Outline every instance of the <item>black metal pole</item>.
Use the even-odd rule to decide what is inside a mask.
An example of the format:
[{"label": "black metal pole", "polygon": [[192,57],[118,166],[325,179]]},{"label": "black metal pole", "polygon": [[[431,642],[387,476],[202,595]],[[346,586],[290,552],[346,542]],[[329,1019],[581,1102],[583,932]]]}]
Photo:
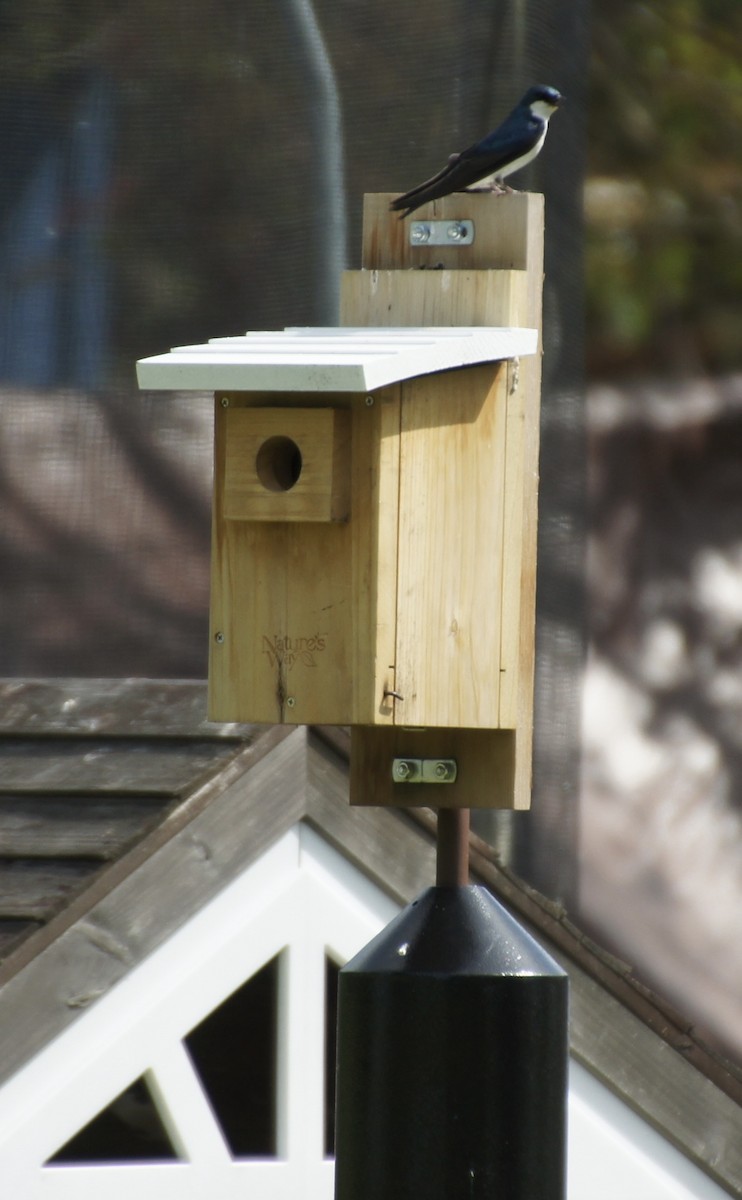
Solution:
[{"label": "black metal pole", "polygon": [[[336,1200],[564,1200],[567,1048],[567,975],[484,887],[455,885],[428,888],[340,972],[336,1117]],[[460,834],[463,821],[451,823]]]}]

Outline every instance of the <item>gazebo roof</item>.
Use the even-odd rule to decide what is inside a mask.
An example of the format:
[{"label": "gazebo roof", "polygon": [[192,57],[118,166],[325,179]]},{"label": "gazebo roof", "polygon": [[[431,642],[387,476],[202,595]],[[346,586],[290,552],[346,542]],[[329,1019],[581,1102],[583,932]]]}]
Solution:
[{"label": "gazebo roof", "polygon": [[[427,810],[406,813],[370,808],[350,809],[347,802],[348,738],[342,729],[211,725],[205,719],[205,683],[148,681],[12,681],[0,685],[0,934],[0,1083],[8,1078],[297,823],[306,822],[400,904],[412,900],[434,877],[435,817]],[[571,1046],[573,1055],[733,1194],[742,1187],[742,1144],[739,1139],[742,1080],[739,1071],[703,1045],[687,1022],[634,979],[629,968],[592,944],[563,911],[497,864],[491,848],[473,835],[469,846],[472,877],[492,890],[569,972],[571,984]]]}]

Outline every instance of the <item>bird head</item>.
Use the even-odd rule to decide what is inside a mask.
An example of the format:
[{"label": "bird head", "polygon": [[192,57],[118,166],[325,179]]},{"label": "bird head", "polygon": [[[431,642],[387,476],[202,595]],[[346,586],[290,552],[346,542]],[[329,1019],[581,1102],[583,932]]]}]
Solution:
[{"label": "bird head", "polygon": [[537,85],[530,88],[521,100],[521,106],[528,108],[536,115],[547,120],[551,117],[561,103],[563,98],[557,89],[546,85]]}]

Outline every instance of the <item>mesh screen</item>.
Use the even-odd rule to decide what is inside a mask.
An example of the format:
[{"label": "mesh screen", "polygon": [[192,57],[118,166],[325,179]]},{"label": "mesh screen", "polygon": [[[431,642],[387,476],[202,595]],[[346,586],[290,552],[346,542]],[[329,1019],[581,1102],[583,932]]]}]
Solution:
[{"label": "mesh screen", "polygon": [[[203,676],[206,672],[211,438],[209,397],[139,394],[133,369],[137,358],[212,336],[336,321],[338,271],[359,264],[361,194],[407,189],[493,126],[532,82],[554,83],[567,97],[540,160],[515,182],[547,192],[547,346],[543,436],[537,780],[544,797],[521,854],[544,885],[565,895],[571,885],[576,754],[576,672],[582,657],[582,280],[580,216],[587,21],[587,0],[567,6],[527,0],[430,0],[423,6],[364,0],[145,0],[122,5],[81,0],[0,3],[0,136],[3,170],[0,180],[0,446],[2,614],[0,675]],[[538,823],[563,846],[561,855],[539,851]]]}]

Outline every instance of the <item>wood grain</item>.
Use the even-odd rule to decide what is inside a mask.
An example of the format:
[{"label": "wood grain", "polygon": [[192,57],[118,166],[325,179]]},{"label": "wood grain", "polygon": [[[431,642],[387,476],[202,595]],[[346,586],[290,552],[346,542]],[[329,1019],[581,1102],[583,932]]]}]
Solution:
[{"label": "wood grain", "polygon": [[100,870],[100,864],[84,860],[48,862],[0,860],[0,911],[5,919],[32,921],[47,921]]},{"label": "wood grain", "polygon": [[[393,689],[400,400],[399,386],[377,390],[370,405],[362,395],[342,399],[329,460],[345,455],[352,517],[346,522],[232,520],[224,495],[229,483],[229,431],[241,406],[250,410],[261,397],[231,394],[229,410],[216,405],[216,458],[212,558],[211,640],[209,679],[209,713],[212,719],[294,724],[390,721],[394,713],[383,691]],[[295,405],[279,412],[281,428],[291,429],[291,419],[304,420],[304,410]]]},{"label": "wood grain", "polygon": [[[542,356],[540,352],[510,365],[508,385],[508,414],[505,469],[505,537],[510,550],[504,561],[503,592],[501,722],[517,729],[515,793],[518,807],[523,805],[522,797],[530,796],[532,768],[535,650],[539,448]],[[544,198],[540,194],[514,197],[526,202],[512,208],[513,237],[517,229],[519,253],[527,273],[527,296],[525,318],[528,325],[539,330],[539,350],[541,346],[544,248]]]},{"label": "wood grain", "polygon": [[344,272],[341,281],[341,305],[345,323],[352,324],[365,320],[369,325],[382,327],[480,325],[528,328],[527,293],[527,272],[518,270],[465,270],[407,271],[374,269]]},{"label": "wood grain", "polygon": [[388,724],[394,719],[394,703],[387,693],[395,691],[397,570],[401,388],[394,385],[374,393],[373,404],[359,403],[354,411],[353,437],[352,552],[351,603],[354,635],[351,674],[353,701],[349,719],[337,723]]},{"label": "wood grain", "polygon": [[5,957],[22,941],[39,927],[39,922],[20,919],[10,919],[1,918],[0,923],[0,961]]},{"label": "wood grain", "polygon": [[463,270],[485,268],[529,270],[529,226],[534,209],[543,208],[543,196],[531,193],[514,193],[501,196],[481,193],[456,193],[421,207],[411,220],[473,220],[475,227],[474,241],[469,245],[435,246],[409,244],[409,219],[402,220],[388,211],[393,193],[372,193],[364,196],[362,267],[369,270],[424,268]]},{"label": "wood grain", "polygon": [[[400,494],[395,657],[396,724],[510,730],[507,772],[512,781],[509,801],[499,786],[479,789],[489,805],[529,806],[532,744],[540,376],[540,354],[501,367],[475,368],[409,381],[402,385],[400,440]],[[455,195],[434,203],[415,216],[454,220],[465,217],[475,221],[475,242],[465,247],[410,246],[408,225],[389,213],[390,195],[365,197],[362,271],[346,273],[343,282],[343,324],[454,325],[475,322],[540,328],[543,269],[543,197],[536,195]],[[490,380],[487,403],[471,399],[487,370]],[[356,792],[362,777],[353,771],[353,802],[366,803]],[[368,785],[375,795],[390,793],[373,782]]]},{"label": "wood grain", "polygon": [[66,874],[48,875],[32,864],[21,872],[36,878],[35,900],[30,901],[28,887],[16,888],[21,871],[0,874],[0,897],[15,905],[19,915],[33,913],[46,924],[17,947],[0,966],[0,1082],[125,975],[139,961],[255,859],[303,815],[306,795],[305,732],[297,730],[286,736],[286,731],[265,731],[258,747],[247,749],[238,768],[233,762],[223,771],[218,787],[208,786],[190,796],[152,832],[115,863],[90,873],[83,892],[68,889],[88,866],[72,864]]},{"label": "wood grain", "polygon": [[109,795],[118,796],[143,795],[163,799],[178,796],[186,786],[215,774],[238,751],[239,746],[228,743],[193,741],[162,742],[142,750],[135,739],[80,739],[50,738],[43,741],[16,737],[0,739],[0,796],[6,795],[54,793],[61,796]]},{"label": "wood grain", "polygon": [[82,898],[99,887],[101,879],[120,869],[121,860],[173,820],[173,812],[187,810],[190,797],[211,787],[216,775],[228,780],[234,761],[259,752],[253,746],[260,733],[254,728],[209,726],[205,719],[205,684],[199,682],[111,680],[13,680],[0,682],[0,914],[0,957],[19,964],[49,937],[59,921],[72,917]]},{"label": "wood grain", "polygon": [[495,728],[499,726],[502,559],[512,549],[503,542],[505,436],[506,432],[505,371],[496,364],[410,381],[403,386],[400,476],[399,562],[397,629],[397,689],[403,698],[396,703],[396,722],[408,725]]},{"label": "wood grain", "polygon": [[[228,520],[321,522],[347,520],[350,506],[350,413],[336,408],[268,408],[252,406],[230,407],[224,414],[226,446],[223,515]],[[288,478],[280,478],[283,469],[288,471]],[[266,461],[261,469],[261,453]],[[298,478],[291,481],[295,469]]]},{"label": "wood grain", "polygon": [[352,625],[350,597],[352,552],[350,524],[344,522],[238,521],[226,519],[225,484],[230,422],[234,422],[235,407],[259,403],[260,396],[233,396],[226,412],[217,400],[215,424],[215,475],[213,507],[211,629],[209,673],[209,714],[211,719],[298,724],[322,719],[332,723],[345,723],[351,711],[350,669]]},{"label": "wood grain", "polygon": [[[352,805],[377,805],[390,807],[512,808],[516,738],[512,731],[483,729],[442,728],[414,729],[395,726],[390,728],[352,727],[351,738],[350,798]],[[458,765],[458,776],[453,784],[397,784],[392,781],[392,765],[394,757],[415,758],[454,758]]]},{"label": "wood grain", "polygon": [[17,733],[28,739],[56,736],[63,739],[87,736],[116,739],[134,737],[138,739],[193,738],[243,742],[257,732],[242,726],[208,723],[206,713],[206,695],[203,681],[124,679],[9,679],[0,682],[0,735]]},{"label": "wood grain", "polygon": [[72,799],[51,795],[43,798],[18,796],[0,797],[0,855],[7,858],[27,858],[83,857],[105,861],[117,857],[126,846],[142,835],[163,816],[165,804],[121,797],[105,799],[97,794]]}]

